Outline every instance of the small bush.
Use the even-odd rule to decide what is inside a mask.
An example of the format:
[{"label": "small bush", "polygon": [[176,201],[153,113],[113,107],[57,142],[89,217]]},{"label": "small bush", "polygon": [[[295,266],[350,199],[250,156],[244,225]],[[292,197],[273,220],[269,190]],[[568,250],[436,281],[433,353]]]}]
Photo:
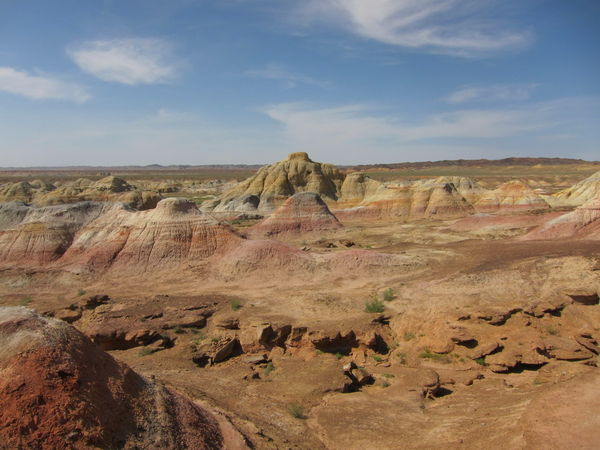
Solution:
[{"label": "small bush", "polygon": [[299,419],[303,419],[305,418],[304,413],[304,409],[302,405],[296,404],[289,404],[288,409],[293,418]]},{"label": "small bush", "polygon": [[339,360],[343,358],[343,355],[340,353],[338,351],[335,355],[335,357]]},{"label": "small bush", "polygon": [[153,350],[147,347],[143,347],[139,350],[138,355],[138,356],[143,357],[149,355],[153,353]]},{"label": "small bush", "polygon": [[321,355],[325,353],[321,350],[319,349],[318,349],[316,351],[316,355]]},{"label": "small bush", "polygon": [[217,337],[212,337],[211,340],[211,342],[216,343],[220,341],[221,340]]},{"label": "small bush", "polygon": [[404,340],[407,341],[411,341],[409,340],[415,339],[416,335],[414,333],[410,332],[405,332],[404,335]]},{"label": "small bush", "polygon": [[386,378],[395,378],[395,375],[390,373],[383,373],[382,376]]},{"label": "small bush", "polygon": [[424,351],[419,354],[419,357],[425,359],[429,359],[437,361],[444,363],[448,363],[451,362],[449,357],[446,355],[439,354],[431,352],[429,349],[425,349]]},{"label": "small bush", "polygon": [[237,311],[238,310],[242,307],[242,303],[238,300],[236,299],[232,299],[230,303],[231,308],[233,311]]},{"label": "small bush", "polygon": [[482,366],[486,366],[488,365],[485,360],[485,357],[479,357],[481,358],[476,358],[474,361],[478,364]]},{"label": "small bush", "polygon": [[385,307],[382,301],[381,301],[377,298],[374,297],[371,301],[367,301],[365,304],[365,311],[369,313],[381,313],[384,311]]},{"label": "small bush", "polygon": [[399,363],[402,364],[406,364],[406,353],[402,352],[399,352],[397,355],[397,356],[399,359]]},{"label": "small bush", "polygon": [[19,303],[20,306],[28,306],[32,301],[32,297],[30,296],[26,296],[22,297]]},{"label": "small bush", "polygon": [[395,299],[396,297],[394,294],[393,289],[391,288],[387,288],[383,293],[383,300],[386,301],[391,301]]},{"label": "small bush", "polygon": [[548,326],[546,329],[547,333],[550,335],[555,336],[559,334],[558,330],[555,328],[551,326]]},{"label": "small bush", "polygon": [[181,334],[185,333],[184,329],[179,325],[177,325],[174,329],[174,333],[177,334]]},{"label": "small bush", "polygon": [[382,382],[382,387],[385,388],[389,387],[390,386],[392,385],[389,382],[385,381]]},{"label": "small bush", "polygon": [[373,355],[372,358],[377,362],[382,362],[383,360],[383,358],[381,356],[377,355]]},{"label": "small bush", "polygon": [[86,294],[86,290],[82,289],[79,289],[78,294],[77,292],[77,296],[82,296]]},{"label": "small bush", "polygon": [[268,362],[265,368],[264,373],[265,376],[268,376],[275,368],[272,362]]}]

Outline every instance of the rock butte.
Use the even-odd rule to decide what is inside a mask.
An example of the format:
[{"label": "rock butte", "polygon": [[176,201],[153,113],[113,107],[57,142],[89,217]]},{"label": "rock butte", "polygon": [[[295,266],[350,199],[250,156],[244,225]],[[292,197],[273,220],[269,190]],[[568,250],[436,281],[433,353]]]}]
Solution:
[{"label": "rock butte", "polygon": [[0,308],[0,397],[2,404],[0,412],[0,445],[4,448],[182,448],[215,449],[223,448],[224,441],[218,422],[212,415],[189,400],[156,382],[142,377],[101,350],[73,327],[62,321],[41,316],[24,308]]}]

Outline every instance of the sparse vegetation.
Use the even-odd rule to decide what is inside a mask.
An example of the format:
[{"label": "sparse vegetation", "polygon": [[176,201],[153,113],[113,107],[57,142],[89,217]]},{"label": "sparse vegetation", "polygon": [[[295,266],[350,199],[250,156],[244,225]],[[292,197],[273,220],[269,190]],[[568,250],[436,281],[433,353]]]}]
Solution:
[{"label": "sparse vegetation", "polygon": [[372,358],[377,362],[382,362],[383,360],[383,358],[379,355],[373,355]]},{"label": "sparse vegetation", "polygon": [[32,301],[32,297],[30,296],[26,296],[22,297],[19,303],[20,306],[28,306]]},{"label": "sparse vegetation", "polygon": [[389,382],[385,381],[383,381],[381,385],[382,385],[383,388],[387,388],[388,387],[392,385]]},{"label": "sparse vegetation", "polygon": [[138,356],[143,357],[149,355],[153,353],[153,350],[150,348],[146,347],[142,347],[138,352]]},{"label": "sparse vegetation", "polygon": [[400,364],[406,364],[406,353],[402,352],[399,352],[397,355]]},{"label": "sparse vegetation", "polygon": [[552,326],[547,326],[546,328],[546,332],[550,335],[555,336],[559,334],[559,331],[555,328]]},{"label": "sparse vegetation", "polygon": [[77,295],[78,296],[82,296],[86,294],[86,290],[83,289],[79,289]]},{"label": "sparse vegetation", "polygon": [[238,310],[242,307],[242,303],[237,299],[232,299],[230,302],[231,309],[234,311],[236,311]]},{"label": "sparse vegetation", "polygon": [[451,362],[450,358],[446,355],[434,353],[429,350],[430,349],[426,349],[418,355],[420,356],[418,357],[425,359],[429,359],[440,362],[444,363],[448,363]]},{"label": "sparse vegetation", "polygon": [[267,376],[272,372],[275,368],[272,362],[269,361],[266,366],[264,370],[264,375]]},{"label": "sparse vegetation", "polygon": [[344,355],[340,354],[342,353],[337,352],[335,355],[335,356],[338,360],[342,359]]},{"label": "sparse vegetation", "polygon": [[383,300],[386,301],[391,301],[395,299],[396,297],[392,288],[387,288],[383,293]]},{"label": "sparse vegetation", "polygon": [[185,330],[179,325],[177,325],[174,329],[174,333],[177,334],[181,334],[185,333]]},{"label": "sparse vegetation", "polygon": [[316,355],[321,355],[325,353],[321,350],[319,349],[318,349],[316,351]]},{"label": "sparse vegetation", "polygon": [[395,375],[390,373],[383,373],[382,376],[386,378],[395,378]]},{"label": "sparse vegetation", "polygon": [[365,311],[369,313],[381,313],[384,311],[385,307],[382,301],[381,302],[378,298],[374,297],[371,301],[367,301],[365,304]]},{"label": "sparse vegetation", "polygon": [[215,343],[219,342],[220,339],[217,337],[212,337],[211,340],[211,342]]},{"label": "sparse vegetation", "polygon": [[476,358],[474,361],[478,364],[482,366],[486,366],[488,365],[485,360],[485,357],[479,357],[481,358]]},{"label": "sparse vegetation", "polygon": [[305,418],[303,406],[298,404],[291,404],[287,407],[289,411],[292,416],[293,417],[297,419],[303,419]]},{"label": "sparse vegetation", "polygon": [[409,341],[413,339],[415,339],[416,335],[414,333],[410,332],[405,332],[403,337],[405,341]]}]

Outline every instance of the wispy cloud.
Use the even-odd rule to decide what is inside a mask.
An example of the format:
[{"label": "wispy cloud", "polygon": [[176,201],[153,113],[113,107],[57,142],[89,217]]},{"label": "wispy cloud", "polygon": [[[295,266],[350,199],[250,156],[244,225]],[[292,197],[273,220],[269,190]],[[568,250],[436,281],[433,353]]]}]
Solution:
[{"label": "wispy cloud", "polygon": [[282,124],[290,142],[305,148],[321,148],[325,146],[344,148],[390,148],[420,141],[424,142],[439,139],[497,139],[529,134],[551,129],[561,121],[560,114],[564,109],[573,106],[566,100],[561,100],[527,105],[519,108],[493,109],[468,109],[432,115],[424,118],[417,122],[409,122],[392,115],[385,114],[368,105],[347,105],[330,108],[316,108],[302,103],[288,103],[272,105],[263,110],[272,119]]},{"label": "wispy cloud", "polygon": [[55,99],[73,101],[79,103],[89,100],[91,97],[84,87],[71,83],[63,81],[55,77],[44,75],[34,75],[8,67],[0,67],[0,91],[8,92],[13,94],[20,95],[37,100]]},{"label": "wispy cloud", "polygon": [[293,88],[300,84],[310,85],[325,88],[331,85],[331,83],[327,81],[318,80],[311,77],[289,71],[283,65],[272,63],[261,69],[247,70],[244,75],[280,81],[284,83],[286,88]]},{"label": "wispy cloud", "polygon": [[68,48],[67,52],[76,64],[84,71],[102,80],[116,82],[129,85],[166,83],[172,80],[176,74],[176,64],[172,55],[172,49],[170,44],[164,40],[153,38],[133,38],[128,39],[102,40],[90,41]]},{"label": "wispy cloud", "polygon": [[479,101],[521,101],[529,99],[533,91],[540,84],[532,83],[516,83],[514,84],[499,84],[488,86],[465,86],[453,92],[445,98],[445,101],[452,103],[459,103]]},{"label": "wispy cloud", "polygon": [[494,15],[494,2],[490,0],[468,1],[460,0],[307,0],[295,10],[295,17],[305,23],[324,22],[342,27],[359,36],[391,45],[437,53],[469,57],[486,55],[490,53],[520,48],[528,45],[532,39],[531,31],[506,27]]}]

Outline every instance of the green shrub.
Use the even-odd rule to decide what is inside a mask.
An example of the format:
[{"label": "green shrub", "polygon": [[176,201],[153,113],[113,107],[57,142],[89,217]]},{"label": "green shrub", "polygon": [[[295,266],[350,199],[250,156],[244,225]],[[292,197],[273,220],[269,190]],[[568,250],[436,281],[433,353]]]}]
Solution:
[{"label": "green shrub", "polygon": [[77,292],[77,296],[82,296],[86,294],[86,291],[83,289],[79,289],[78,294]]},{"label": "green shrub", "polygon": [[372,358],[377,362],[382,362],[383,360],[383,358],[379,355],[373,355]]},{"label": "green shrub", "polygon": [[265,368],[264,373],[265,376],[268,376],[275,368],[272,362],[268,362]]},{"label": "green shrub", "polygon": [[390,373],[383,373],[382,376],[386,378],[395,378],[395,375]]},{"label": "green shrub", "polygon": [[378,298],[374,297],[371,301],[367,301],[365,304],[365,311],[369,313],[381,313],[384,311],[385,307],[382,301],[381,302]]},{"label": "green shrub", "polygon": [[32,301],[32,297],[30,296],[26,296],[22,297],[19,303],[20,306],[28,306]]},{"label": "green shrub", "polygon": [[185,333],[184,329],[179,325],[177,325],[174,329],[174,333],[177,334],[181,334]]},{"label": "green shrub", "polygon": [[316,351],[316,355],[321,355],[325,353],[321,350],[319,349],[318,349]]},{"label": "green shrub", "polygon": [[389,382],[385,381],[382,382],[382,387],[385,388],[389,387],[390,386],[392,385]]},{"label": "green shrub", "polygon": [[391,288],[387,288],[383,293],[383,300],[386,301],[391,301],[395,299],[396,297],[394,294],[393,289]]},{"label": "green shrub", "polygon": [[230,303],[231,308],[233,311],[237,311],[238,310],[242,307],[242,303],[238,300],[236,299],[232,299]]},{"label": "green shrub", "polygon": [[484,357],[476,358],[474,361],[478,364],[482,366],[486,366],[488,365],[485,360],[485,355]]},{"label": "green shrub", "polygon": [[425,359],[429,359],[437,361],[444,363],[448,363],[451,362],[449,357],[446,355],[439,354],[431,352],[429,349],[425,349],[424,351],[419,354],[419,357]]},{"label": "green shrub", "polygon": [[344,355],[340,354],[342,353],[337,352],[335,355],[335,356],[338,360],[342,359]]},{"label": "green shrub", "polygon": [[149,355],[153,353],[153,350],[150,348],[146,347],[142,347],[139,351],[137,355],[141,357]]},{"label": "green shrub", "polygon": [[405,332],[404,335],[404,340],[407,341],[411,341],[409,340],[415,339],[416,335],[414,333],[410,332]]},{"label": "green shrub", "polygon": [[304,409],[302,405],[296,404],[291,404],[287,407],[290,413],[294,418],[299,419],[303,419],[305,418],[304,413]]},{"label": "green shrub", "polygon": [[402,352],[399,352],[397,355],[397,356],[399,359],[399,363],[402,364],[406,364],[406,353]]}]

